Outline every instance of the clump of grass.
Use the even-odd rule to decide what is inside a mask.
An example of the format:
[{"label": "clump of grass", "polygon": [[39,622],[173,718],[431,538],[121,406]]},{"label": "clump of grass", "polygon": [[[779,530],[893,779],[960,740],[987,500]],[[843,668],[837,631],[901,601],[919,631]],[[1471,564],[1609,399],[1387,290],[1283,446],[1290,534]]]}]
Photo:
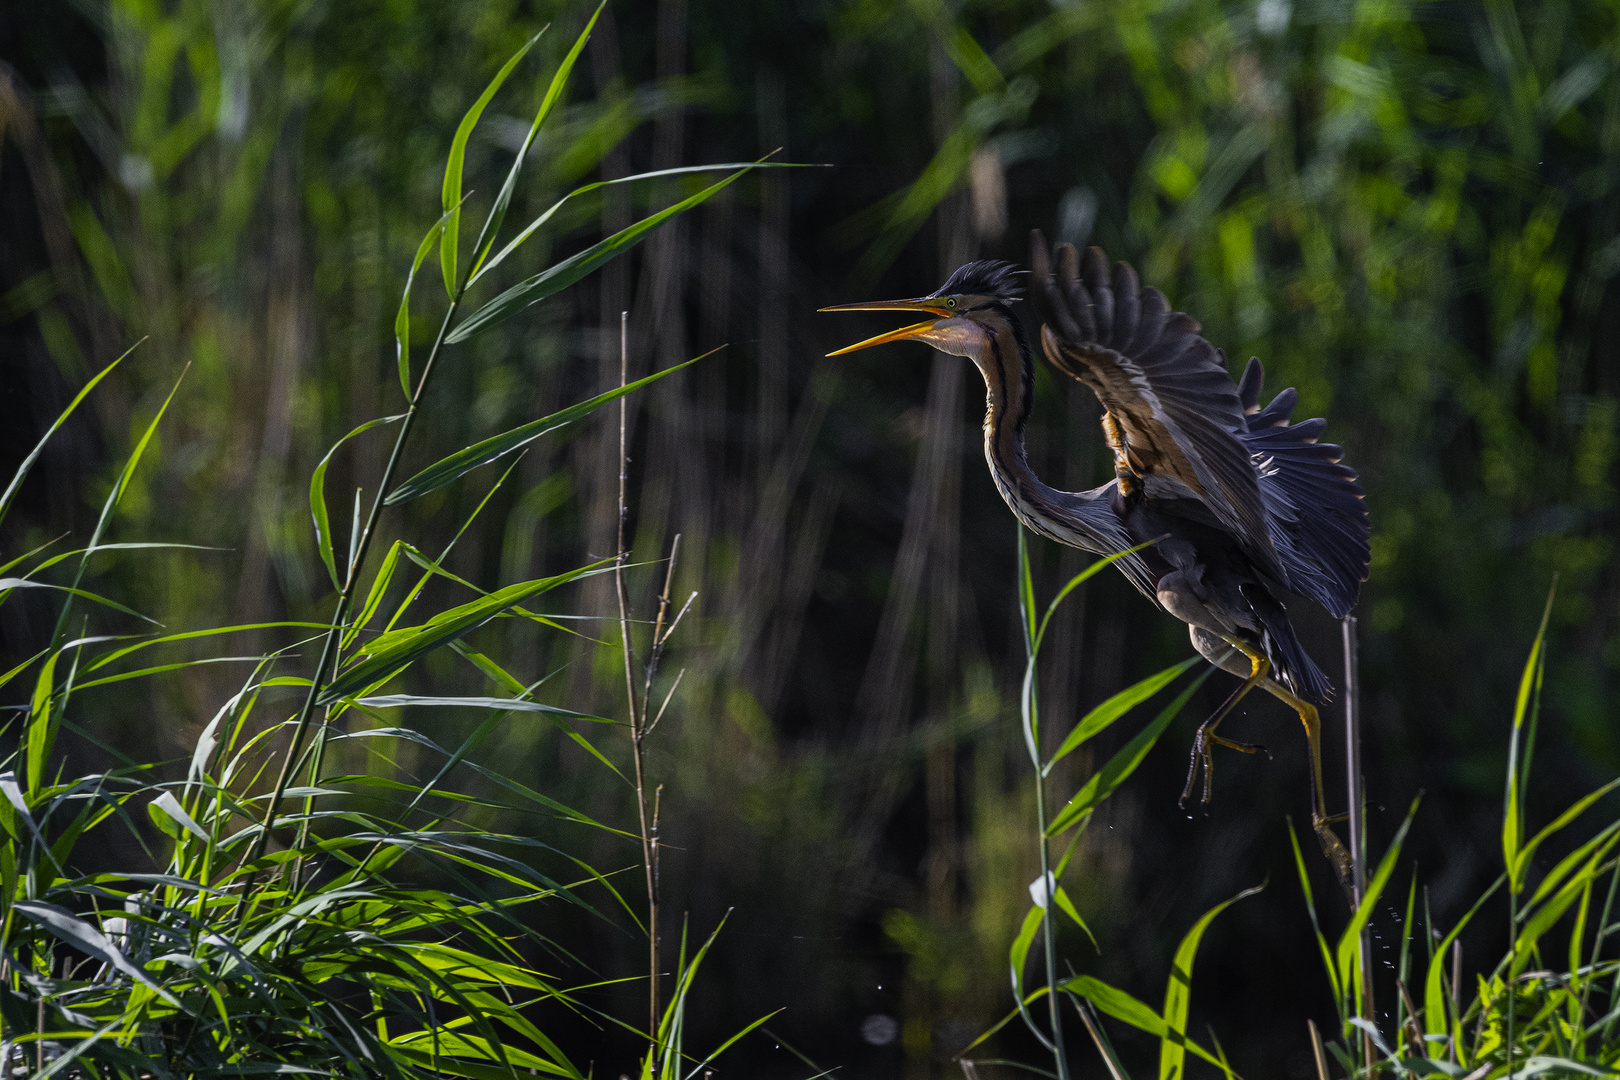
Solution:
[{"label": "clump of grass", "polygon": [[[29,552],[4,564],[0,603],[22,590],[47,590],[61,602],[51,637],[0,681],[32,690],[6,729],[16,738],[0,769],[0,1075],[211,1077],[287,1071],[350,1076],[585,1076],[536,1019],[560,1008],[590,1013],[577,987],[532,965],[532,955],[568,953],[543,931],[545,906],[565,903],[596,913],[587,885],[641,921],[609,876],[529,835],[492,833],[463,819],[481,809],[619,831],[475,761],[475,751],[506,720],[527,714],[548,718],[610,769],[609,759],[572,725],[606,720],[536,701],[538,681],[518,676],[472,643],[477,629],[500,618],[526,619],[539,630],[564,633],[562,625],[525,605],[580,578],[624,568],[622,556],[485,592],[445,569],[449,546],[435,558],[403,539],[390,545],[375,573],[367,567],[384,509],[430,493],[677,369],[672,368],[457,451],[400,483],[395,479],[436,371],[461,343],[574,283],[754,166],[711,166],[731,174],[462,313],[481,278],[548,223],[561,201],[497,249],[506,211],[533,140],[559,99],[595,21],[594,15],[561,63],[469,254],[460,243],[464,149],[484,109],[535,42],[531,40],[501,69],[459,125],[447,157],[441,217],[420,243],[395,323],[404,411],[364,423],[335,444],[313,473],[309,497],[317,550],[336,592],[330,619],[133,636],[100,630],[101,621],[142,616],[84,587],[92,556],[117,548],[169,546],[104,542],[174,393],[147,426],[107,497],[88,545],[66,553]],[[82,776],[66,775],[58,734],[88,727],[97,691],[224,658],[252,663],[252,675],[205,720],[182,771],[149,762]],[[397,435],[368,509],[356,491],[346,551],[339,547],[325,492],[325,469],[343,443],[391,425]],[[606,1017],[648,1042],[641,1076],[675,1080],[695,1064],[681,1044],[684,1012],[707,942],[689,957],[683,940],[674,994],[649,1031]],[[381,691],[430,655],[448,650],[469,663],[501,696],[447,698]],[[436,248],[448,304],[420,369],[409,351],[411,284]],[[327,767],[345,743],[366,746],[383,762],[396,752],[439,763],[427,784],[405,784],[386,771],[334,774]],[[260,657],[147,660],[245,629],[277,631],[299,639]],[[423,707],[480,709],[487,719],[455,748],[393,720],[397,709]],[[433,579],[451,582],[471,597],[435,613],[415,608]],[[473,772],[494,795],[470,796],[447,785],[456,770]],[[45,444],[40,443],[0,498],[1,520]],[[85,387],[44,439],[83,401],[117,361]],[[649,671],[639,713],[638,740],[644,733]],[[572,871],[559,877],[541,867],[560,863]],[[319,642],[312,670],[302,657]]]},{"label": "clump of grass", "polygon": [[[1370,1020],[1360,938],[1388,892],[1419,806],[1416,800],[1382,856],[1344,930],[1332,945],[1322,930],[1299,839],[1290,829],[1296,868],[1338,1015],[1337,1039],[1325,1040],[1313,1022],[1307,1029],[1319,1078],[1452,1076],[1475,1080],[1538,1076],[1612,1076],[1620,1067],[1620,960],[1604,957],[1607,941],[1620,933],[1615,903],[1620,891],[1620,818],[1600,827],[1532,883],[1532,861],[1541,848],[1620,786],[1618,778],[1583,796],[1533,835],[1526,826],[1524,804],[1536,738],[1551,598],[1521,677],[1512,719],[1502,829],[1503,873],[1444,934],[1419,904],[1415,872],[1406,893],[1394,989],[1393,1025],[1385,1028]],[[1192,975],[1199,943],[1214,917],[1254,888],[1208,910],[1177,947],[1160,1010],[1090,975],[1059,977],[1050,909],[1055,906],[1084,930],[1084,922],[1062,893],[1061,878],[1086,819],[1134,768],[1198,685],[1193,683],[1094,775],[1047,825],[1044,782],[1052,763],[1173,681],[1196,661],[1174,666],[1118,694],[1082,719],[1055,753],[1041,757],[1035,674],[1039,650],[1050,615],[1066,595],[1104,564],[1101,560],[1068,584],[1037,623],[1027,558],[1021,560],[1021,600],[1028,647],[1023,699],[1024,733],[1036,770],[1043,868],[1048,867],[1047,841],[1073,826],[1077,834],[1048,876],[1029,887],[1034,903],[1012,948],[1012,981],[1018,1007],[963,1054],[1019,1015],[1052,1054],[1056,1077],[1070,1076],[1058,1002],[1068,999],[1114,1080],[1131,1076],[1108,1037],[1103,1016],[1159,1039],[1159,1080],[1184,1077],[1189,1055],[1235,1077],[1218,1041],[1207,1048],[1186,1034]],[[1499,960],[1465,988],[1459,936],[1491,898],[1505,888],[1508,909],[1507,944]],[[1037,934],[1044,938],[1044,984],[1028,989],[1022,975]],[[1045,998],[1048,1026],[1042,1029],[1030,1007]],[[1556,941],[1554,931],[1567,923],[1567,939]]]},{"label": "clump of grass", "polygon": [[[1329,1053],[1347,1076],[1411,1077],[1441,1074],[1479,1080],[1513,1076],[1608,1076],[1620,1063],[1620,961],[1604,956],[1607,940],[1620,933],[1614,905],[1620,886],[1620,818],[1601,826],[1532,882],[1533,860],[1545,843],[1564,831],[1620,785],[1616,779],[1581,797],[1532,836],[1527,827],[1523,799],[1529,786],[1546,661],[1546,636],[1551,597],[1523,670],[1512,717],[1501,829],[1503,873],[1443,935],[1423,903],[1420,913],[1415,872],[1408,888],[1401,931],[1393,1026],[1384,1030],[1359,1016],[1359,956],[1353,942],[1391,878],[1412,816],[1408,816],[1381,861],[1362,904],[1332,953],[1318,927],[1317,937],[1340,1014],[1342,1039],[1324,1046],[1312,1028],[1321,1077],[1327,1078]],[[1459,936],[1492,897],[1505,888],[1508,909],[1505,943],[1500,959],[1465,988]],[[1314,925],[1317,918],[1301,864],[1301,879]]]}]

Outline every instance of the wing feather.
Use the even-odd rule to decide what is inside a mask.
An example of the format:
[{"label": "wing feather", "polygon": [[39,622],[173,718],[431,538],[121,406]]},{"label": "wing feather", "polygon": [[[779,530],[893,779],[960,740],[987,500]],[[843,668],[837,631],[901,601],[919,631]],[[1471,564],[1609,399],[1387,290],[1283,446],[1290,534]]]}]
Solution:
[{"label": "wing feather", "polygon": [[1250,412],[1245,429],[1235,432],[1255,460],[1273,542],[1287,575],[1283,580],[1295,591],[1315,599],[1333,615],[1342,618],[1354,607],[1361,583],[1366,580],[1370,558],[1368,514],[1355,471],[1343,463],[1341,447],[1317,441],[1327,425],[1321,417],[1290,425],[1289,420],[1298,395],[1291,387],[1281,392],[1262,410],[1257,404],[1264,371],[1258,359],[1251,359],[1243,379],[1243,401]]},{"label": "wing feather", "polygon": [[1244,406],[1221,353],[1199,334],[1199,324],[1187,314],[1172,311],[1159,290],[1141,287],[1133,269],[1121,262],[1110,272],[1105,254],[1093,246],[1080,257],[1071,245],[1058,245],[1055,276],[1044,240],[1036,240],[1032,261],[1037,295],[1044,300],[1047,322],[1042,332],[1043,349],[1053,365],[1090,387],[1113,418],[1124,440],[1128,464],[1152,490],[1152,475],[1162,476],[1192,492],[1268,574],[1287,582],[1267,525],[1266,507],[1250,452],[1233,433],[1246,429]]}]

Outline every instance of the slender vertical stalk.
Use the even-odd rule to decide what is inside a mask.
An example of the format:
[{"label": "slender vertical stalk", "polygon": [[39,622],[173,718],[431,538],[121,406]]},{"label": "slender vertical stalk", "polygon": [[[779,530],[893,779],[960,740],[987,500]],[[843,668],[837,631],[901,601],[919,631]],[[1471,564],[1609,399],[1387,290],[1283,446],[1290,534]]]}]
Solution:
[{"label": "slender vertical stalk", "polygon": [[[262,828],[244,860],[249,865],[263,855],[293,770],[314,715],[320,693],[325,687],[328,674],[334,669],[355,591],[372,542],[385,500],[420,411],[420,407],[465,288],[464,283],[449,304],[410,402],[354,551],[309,688],[294,725],[293,734],[267,808]],[[257,877],[254,871],[245,880],[235,912],[240,916]]]},{"label": "slender vertical stalk", "polygon": [[[1516,1017],[1512,955],[1510,951],[1504,982],[1506,1016],[1504,1045],[1506,1053],[1505,1077],[1511,1078],[1513,1074],[1514,1048]],[[1519,910],[1518,893],[1509,879],[1509,931],[1508,940],[1511,951],[1516,941],[1518,933],[1517,927]]]},{"label": "slender vertical stalk", "polygon": [[1055,883],[1050,872],[1050,846],[1047,834],[1047,808],[1045,774],[1041,750],[1038,714],[1037,644],[1034,634],[1034,615],[1033,598],[1028,585],[1030,578],[1026,537],[1022,525],[1018,531],[1019,550],[1019,593],[1026,647],[1027,662],[1022,697],[1022,714],[1027,748],[1035,771],[1035,788],[1039,843],[1040,882],[1043,898],[1041,922],[1052,1050],[1059,1080],[1069,1080],[1059,1004],[1056,951],[1052,912],[1055,902]]},{"label": "slender vertical stalk", "polygon": [[[1617,889],[1620,885],[1620,862],[1611,874],[1611,881],[1592,955],[1592,964],[1595,974],[1601,958],[1604,942],[1610,934],[1610,920]],[[1607,1005],[1604,1011],[1606,1018],[1599,1034],[1599,1045],[1606,1045],[1616,1017],[1614,1008],[1617,996],[1620,992],[1620,967],[1617,967],[1609,988]]]},{"label": "slender vertical stalk", "polygon": [[[1460,1024],[1462,1014],[1461,1003],[1462,944],[1460,939],[1454,939],[1452,944],[1451,967],[1451,1015],[1450,1020],[1452,1025]],[[1450,1047],[1450,1060],[1454,1065],[1460,1062],[1460,1049],[1455,1038],[1448,1040]]]},{"label": "slender vertical stalk", "polygon": [[[634,762],[635,780],[648,905],[649,1050],[654,1076],[658,1071],[660,996],[659,902],[656,863],[656,809],[649,808],[644,749],[647,726],[646,709],[638,707],[634,651],[630,635],[630,609],[623,569],[629,556],[626,548],[628,452],[628,418],[627,399],[622,396],[619,400],[619,463],[617,516],[617,550],[614,572]],[[620,323],[620,365],[621,387],[628,383],[628,311],[622,311]]]},{"label": "slender vertical stalk", "polygon": [[1049,1010],[1055,1063],[1060,1080],[1069,1080],[1059,1005],[1057,966],[1052,912],[1055,905],[1055,884],[1050,873],[1050,846],[1046,834],[1047,822],[1045,782],[1041,760],[1036,759],[1036,791],[1038,827],[1040,831],[1040,864],[1041,880],[1046,894],[1042,918],[1042,928]]},{"label": "slender vertical stalk", "polygon": [[[1366,878],[1365,824],[1364,820],[1365,798],[1361,759],[1359,672],[1356,616],[1348,615],[1341,622],[1345,676],[1344,689],[1349,846],[1352,869],[1352,906],[1358,910],[1365,894]],[[1361,1017],[1374,1024],[1376,1013],[1373,997],[1371,930],[1369,925],[1362,928],[1359,943],[1361,986]],[[1369,1066],[1374,1058],[1374,1045],[1370,1032],[1363,1029],[1361,1038],[1363,1062]]]}]

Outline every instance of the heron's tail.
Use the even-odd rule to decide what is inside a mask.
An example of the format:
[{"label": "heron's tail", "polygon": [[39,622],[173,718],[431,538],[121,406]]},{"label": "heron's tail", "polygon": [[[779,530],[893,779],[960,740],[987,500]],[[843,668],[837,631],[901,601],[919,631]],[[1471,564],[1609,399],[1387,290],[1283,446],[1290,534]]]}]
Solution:
[{"label": "heron's tail", "polygon": [[1254,459],[1269,532],[1292,589],[1319,602],[1338,619],[1354,608],[1370,559],[1368,515],[1355,471],[1342,463],[1342,448],[1317,441],[1326,423],[1320,418],[1292,424],[1288,421],[1298,396],[1293,388],[1283,390],[1262,410],[1258,401],[1264,372],[1258,359],[1251,359],[1239,384],[1239,395],[1246,412],[1247,429],[1232,432]]},{"label": "heron's tail", "polygon": [[1243,593],[1264,627],[1262,638],[1263,649],[1272,666],[1272,677],[1297,696],[1316,705],[1325,705],[1332,696],[1333,686],[1327,677],[1308,655],[1299,641],[1283,605],[1265,588],[1257,586],[1243,586]]}]

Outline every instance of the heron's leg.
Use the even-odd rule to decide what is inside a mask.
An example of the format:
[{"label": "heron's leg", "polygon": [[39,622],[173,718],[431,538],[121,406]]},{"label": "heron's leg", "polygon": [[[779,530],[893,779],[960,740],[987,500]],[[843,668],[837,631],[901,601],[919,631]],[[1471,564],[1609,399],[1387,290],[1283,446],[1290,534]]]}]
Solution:
[{"label": "heron's leg", "polygon": [[1296,710],[1304,726],[1309,745],[1313,825],[1324,854],[1333,866],[1341,883],[1348,891],[1351,886],[1351,855],[1330,827],[1332,820],[1326,812],[1320,745],[1320,719],[1316,707],[1268,678],[1262,680],[1260,686]]},{"label": "heron's leg", "polygon": [[1179,803],[1184,807],[1194,788],[1200,766],[1204,773],[1204,783],[1201,802],[1208,805],[1212,797],[1212,745],[1218,745],[1249,754],[1264,751],[1264,747],[1234,741],[1218,736],[1215,731],[1219,725],[1251,690],[1265,680],[1270,668],[1269,659],[1245,644],[1226,639],[1250,660],[1251,674],[1233,692],[1217,711],[1201,725],[1196,734],[1191,754],[1188,779]]}]

